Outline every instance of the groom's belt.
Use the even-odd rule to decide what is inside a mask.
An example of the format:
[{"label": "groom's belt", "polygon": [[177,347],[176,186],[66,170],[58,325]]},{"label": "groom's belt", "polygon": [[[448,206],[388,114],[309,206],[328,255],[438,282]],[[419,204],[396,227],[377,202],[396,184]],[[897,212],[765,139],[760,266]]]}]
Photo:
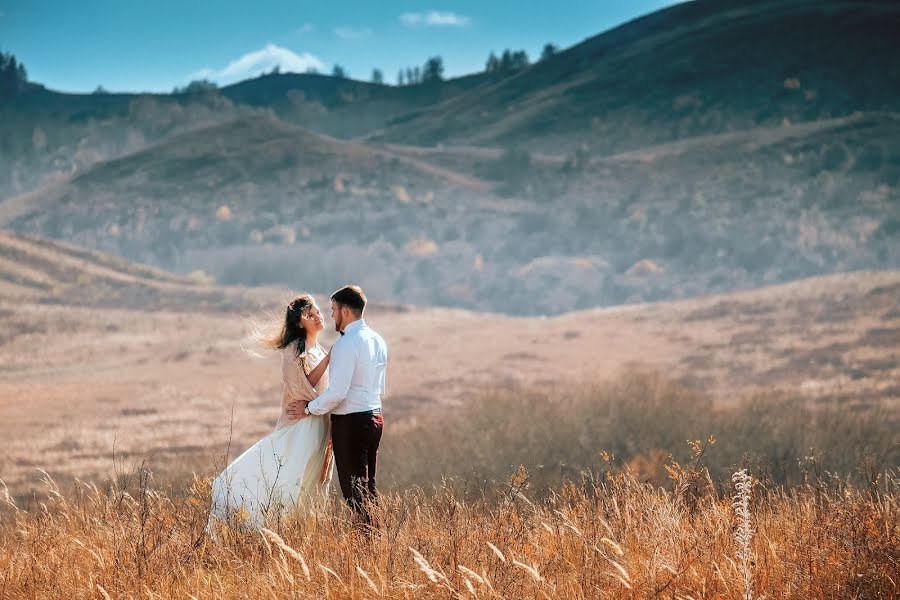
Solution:
[{"label": "groom's belt", "polygon": [[382,408],[376,408],[376,409],[365,411],[341,414],[331,414],[332,419],[343,417],[370,416],[380,414],[382,414]]}]

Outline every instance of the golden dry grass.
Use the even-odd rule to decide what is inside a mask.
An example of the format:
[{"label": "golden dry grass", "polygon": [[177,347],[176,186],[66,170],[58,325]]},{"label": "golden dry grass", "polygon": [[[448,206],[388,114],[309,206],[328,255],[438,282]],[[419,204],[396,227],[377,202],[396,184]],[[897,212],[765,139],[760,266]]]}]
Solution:
[{"label": "golden dry grass", "polygon": [[392,424],[382,444],[384,463],[379,480],[382,485],[401,490],[451,477],[469,489],[468,497],[480,496],[482,489],[506,478],[519,464],[530,470],[533,492],[541,494],[553,489],[564,479],[578,479],[581,473],[611,461],[641,481],[666,486],[675,463],[690,464],[693,450],[686,440],[717,439],[704,453],[703,460],[719,493],[723,493],[732,473],[745,466],[768,487],[801,485],[825,472],[847,475],[856,485],[871,485],[873,473],[900,468],[900,411],[887,402],[876,402],[854,409],[806,401],[794,395],[771,392],[735,397],[730,403],[718,406],[710,395],[673,382],[657,373],[628,372],[610,381],[559,384],[551,388],[496,389],[475,395],[465,407],[437,409],[408,423]]},{"label": "golden dry grass", "polygon": [[[527,474],[520,470],[499,491],[495,501],[467,501],[448,486],[428,495],[416,491],[383,495],[379,509],[380,529],[366,537],[351,525],[342,507],[332,506],[322,512],[274,525],[271,533],[223,531],[218,544],[203,535],[208,497],[202,484],[181,498],[159,492],[145,476],[136,487],[103,491],[85,484],[69,497],[53,493],[45,506],[7,516],[0,527],[0,595],[4,598],[502,598],[745,598],[730,497],[704,492],[691,506],[681,497],[617,472],[564,485],[543,500],[528,498]],[[753,598],[894,598],[900,591],[900,491],[897,478],[889,478],[865,492],[833,481],[786,492],[757,486],[749,503],[754,534],[750,547]]]},{"label": "golden dry grass", "polygon": [[[654,375],[628,374],[612,384],[529,393],[495,391],[478,398],[465,413],[448,408],[392,431],[384,453],[386,488],[377,510],[379,529],[363,536],[335,496],[323,510],[306,516],[288,515],[269,524],[270,532],[243,531],[237,518],[233,529],[220,528],[217,543],[206,537],[210,479],[201,476],[180,485],[157,480],[147,463],[124,469],[100,486],[82,483],[63,490],[45,476],[46,500],[22,501],[0,510],[0,598],[262,598],[329,597],[340,598],[744,598],[744,576],[729,474],[748,466],[754,479],[749,500],[751,538],[746,556],[753,598],[895,598],[900,591],[900,488],[896,412],[867,411],[851,414],[824,407],[792,408],[780,398],[757,397],[712,411],[709,398]],[[809,444],[820,447],[790,458],[798,472],[784,481],[778,462]],[[702,433],[683,449],[684,438]]]}]

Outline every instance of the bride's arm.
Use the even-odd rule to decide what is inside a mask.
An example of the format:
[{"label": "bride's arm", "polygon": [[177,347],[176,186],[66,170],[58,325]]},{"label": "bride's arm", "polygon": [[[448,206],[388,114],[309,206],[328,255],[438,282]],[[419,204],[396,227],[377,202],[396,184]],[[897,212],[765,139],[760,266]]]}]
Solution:
[{"label": "bride's arm", "polygon": [[331,355],[330,351],[311,372],[306,376],[311,386],[315,387],[321,379],[330,361]]}]

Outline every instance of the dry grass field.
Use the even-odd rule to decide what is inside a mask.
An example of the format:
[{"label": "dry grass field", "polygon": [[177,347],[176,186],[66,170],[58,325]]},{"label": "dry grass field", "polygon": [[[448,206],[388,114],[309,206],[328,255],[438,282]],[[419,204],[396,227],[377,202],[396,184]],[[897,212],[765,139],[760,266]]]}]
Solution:
[{"label": "dry grass field", "polygon": [[[626,375],[614,382],[587,390],[561,385],[559,394],[498,392],[461,414],[445,406],[393,429],[384,454],[389,471],[406,479],[379,499],[377,531],[366,535],[353,526],[345,507],[335,498],[318,512],[275,520],[263,532],[243,531],[238,517],[232,529],[219,528],[216,542],[205,534],[211,479],[204,477],[167,484],[145,464],[120,467],[111,480],[62,490],[45,476],[46,501],[9,503],[0,512],[0,596],[7,598],[632,598],[895,598],[900,590],[900,486],[896,409],[855,413],[827,408],[803,412],[778,401],[760,399],[713,411],[703,397],[656,377]],[[812,441],[832,454],[802,457],[799,476],[784,486],[775,480],[780,473],[739,454],[742,448],[787,455]],[[719,432],[722,439],[695,440],[676,456],[661,452],[698,430]],[[721,473],[725,463],[730,471],[749,466],[753,475],[740,494]],[[628,443],[649,448],[625,463],[598,447],[629,453]],[[892,468],[862,451],[874,447]],[[537,465],[534,461],[552,456],[560,465]],[[467,476],[476,468],[488,478]]]},{"label": "dry grass field", "polygon": [[[108,277],[108,257],[91,253],[73,259],[74,248],[43,242],[39,253],[30,239],[7,235],[1,242],[20,251],[16,261],[4,262],[0,307],[0,432],[5,448],[0,457],[0,475],[14,495],[40,489],[38,466],[62,482],[100,477],[112,471],[114,450],[132,460],[150,456],[158,472],[208,472],[229,446],[233,457],[270,430],[277,417],[280,388],[279,360],[254,355],[258,350],[250,339],[251,320],[277,308],[286,291],[206,287],[152,270],[141,273],[118,265],[119,281]],[[515,389],[553,394],[570,386],[594,385],[633,370],[654,371],[725,404],[756,392],[788,392],[804,402],[853,410],[876,406],[897,407],[900,396],[900,273],[862,272],[811,279],[757,290],[681,301],[590,310],[549,318],[520,318],[447,309],[374,305],[367,319],[388,339],[392,353],[385,410],[390,423],[400,426],[447,405],[463,405],[495,390]],[[56,280],[49,288],[34,281]]]},{"label": "dry grass field", "polygon": [[[520,471],[503,488],[503,497],[492,502],[464,500],[450,487],[428,495],[413,491],[381,497],[379,530],[369,536],[360,535],[339,505],[259,532],[222,531],[217,544],[204,535],[208,497],[201,482],[186,496],[172,497],[147,484],[146,476],[129,489],[102,491],[86,485],[70,496],[52,495],[44,509],[12,515],[0,529],[0,596],[7,598],[605,598],[741,599],[756,598],[897,598],[900,557],[900,524],[898,479],[889,479],[866,491],[833,481],[784,492],[751,483],[734,507],[728,495],[684,492],[690,485],[668,492],[616,472],[561,486],[557,493],[542,500],[528,497],[527,474]],[[675,474],[691,484],[698,470],[693,466]]]},{"label": "dry grass field", "polygon": [[[0,438],[0,598],[257,598],[261,597],[412,598],[895,598],[900,590],[900,523],[898,483],[900,414],[900,272],[861,272],[815,278],[772,287],[682,301],[588,310],[554,317],[521,318],[451,309],[373,305],[368,319],[391,344],[379,531],[366,537],[353,529],[338,499],[316,514],[272,523],[270,533],[225,531],[219,544],[204,536],[211,474],[273,427],[278,411],[279,361],[259,354],[249,335],[254,320],[279,307],[287,291],[218,287],[60,244],[3,234],[0,270]],[[744,526],[737,518],[729,475],[742,467],[752,474]]]}]

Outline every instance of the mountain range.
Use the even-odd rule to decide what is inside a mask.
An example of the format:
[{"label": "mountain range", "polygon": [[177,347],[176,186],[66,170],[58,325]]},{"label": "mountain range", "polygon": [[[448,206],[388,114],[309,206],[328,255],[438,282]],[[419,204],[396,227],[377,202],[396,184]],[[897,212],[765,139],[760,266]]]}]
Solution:
[{"label": "mountain range", "polygon": [[552,314],[594,306],[671,299],[755,287],[815,275],[867,269],[896,269],[900,262],[900,6],[893,2],[695,0],[646,15],[514,72],[476,74],[452,80],[398,87],[309,74],[270,74],[212,91],[160,95],[60,94],[34,84],[13,100],[0,101],[0,225],[19,233],[64,241],[186,274],[201,271],[224,284],[287,285],[322,292],[354,279],[384,299],[522,314]]}]

